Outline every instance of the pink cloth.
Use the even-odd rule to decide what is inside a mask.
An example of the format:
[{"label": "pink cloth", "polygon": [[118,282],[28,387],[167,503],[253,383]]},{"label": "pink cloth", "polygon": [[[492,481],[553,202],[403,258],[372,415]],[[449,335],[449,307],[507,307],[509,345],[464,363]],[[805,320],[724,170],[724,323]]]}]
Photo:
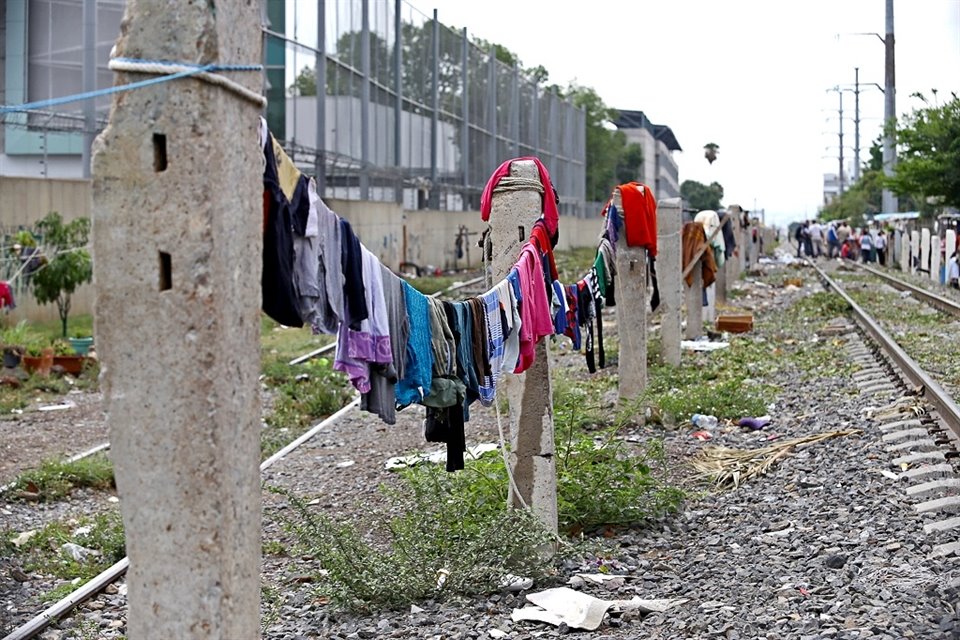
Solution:
[{"label": "pink cloth", "polygon": [[555,236],[558,230],[559,214],[552,184],[549,173],[538,157],[519,157],[504,162],[492,174],[483,191],[481,198],[481,215],[483,221],[488,221],[491,211],[493,190],[499,182],[502,177],[509,175],[511,162],[529,160],[535,163],[539,172],[540,182],[544,186],[545,192],[542,200],[543,204],[542,214],[551,236]]},{"label": "pink cloth", "polygon": [[549,301],[547,299],[541,259],[539,253],[529,240],[521,248],[519,257],[515,267],[518,272],[522,297],[521,307],[520,340],[520,353],[518,363],[514,372],[521,373],[525,371],[535,362],[535,345],[542,337],[554,334],[554,328]]}]

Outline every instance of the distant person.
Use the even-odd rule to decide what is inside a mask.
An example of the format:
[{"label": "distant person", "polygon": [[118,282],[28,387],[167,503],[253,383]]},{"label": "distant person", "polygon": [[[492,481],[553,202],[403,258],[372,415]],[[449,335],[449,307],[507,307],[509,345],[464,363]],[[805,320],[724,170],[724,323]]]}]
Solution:
[{"label": "distant person", "polygon": [[842,245],[847,242],[848,239],[851,235],[851,229],[849,225],[844,220],[837,228],[837,235],[839,243]]},{"label": "distant person", "polygon": [[947,276],[948,286],[960,290],[960,265],[958,262],[957,253],[954,251],[949,260],[947,266]]},{"label": "distant person", "polygon": [[828,225],[827,232],[828,258],[832,259],[840,253],[840,243],[835,223],[831,223]]},{"label": "distant person", "polygon": [[887,238],[884,230],[881,229],[878,234],[875,241],[875,246],[879,263],[882,267],[886,265],[886,256]]},{"label": "distant person", "polygon": [[814,252],[810,228],[811,224],[811,221],[805,221],[803,229],[803,238],[804,252],[807,257],[814,257]]},{"label": "distant person", "polygon": [[817,258],[821,257],[823,253],[823,227],[817,220],[813,220],[810,225],[809,231],[813,248],[813,255]]},{"label": "distant person", "polygon": [[803,236],[804,224],[798,224],[795,230],[794,234],[794,238],[797,243],[797,259],[801,258],[803,253]]},{"label": "distant person", "polygon": [[860,253],[863,263],[873,262],[873,254],[874,246],[873,239],[868,229],[863,228],[860,237]]}]

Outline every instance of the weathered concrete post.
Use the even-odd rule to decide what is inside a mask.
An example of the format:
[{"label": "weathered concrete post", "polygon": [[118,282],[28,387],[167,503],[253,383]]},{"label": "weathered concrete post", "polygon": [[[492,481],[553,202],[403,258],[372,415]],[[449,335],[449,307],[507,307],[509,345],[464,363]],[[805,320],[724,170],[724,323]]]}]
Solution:
[{"label": "weathered concrete post", "polygon": [[[620,400],[630,400],[639,396],[645,388],[647,375],[647,316],[648,312],[647,289],[647,249],[640,247],[629,247],[626,243],[626,233],[620,233],[616,258],[617,268],[616,289],[617,303],[617,322],[619,339],[618,375]],[[621,191],[615,188],[612,201],[619,211],[623,212]]]},{"label": "weathered concrete post", "polygon": [[[520,497],[510,487],[510,502],[516,508],[525,502],[549,530],[556,532],[558,528],[556,474],[552,393],[549,371],[549,352],[546,347],[546,341],[541,341],[536,347],[534,364],[525,372],[519,375],[507,374],[500,378],[500,394],[505,392],[509,405],[511,444],[511,469]],[[516,262],[521,245],[529,238],[532,227],[541,216],[541,195],[532,188],[528,190],[498,192],[494,190],[491,208],[491,240],[493,244],[493,278],[496,283],[506,276]],[[533,161],[518,161],[511,164],[510,176],[537,181],[540,176]]]},{"label": "weathered concrete post", "polygon": [[714,299],[715,304],[725,304],[727,301],[727,282],[729,266],[732,260],[725,260],[724,265],[718,268],[714,289],[715,290]]},{"label": "weathered concrete post", "polygon": [[899,252],[900,267],[901,271],[905,273],[909,272],[910,268],[910,257],[911,253],[910,248],[910,240],[909,235],[905,230],[900,232],[900,254]]},{"label": "weathered concrete post", "polygon": [[745,241],[748,248],[748,261],[747,259],[748,268],[752,269],[757,265],[759,258],[759,231],[757,223],[755,219],[751,219],[750,225],[746,230],[746,237]]},{"label": "weathered concrete post", "polygon": [[[261,547],[259,357],[262,196],[262,156],[256,144],[259,106],[211,83],[187,77],[115,96],[108,127],[95,142],[93,158],[95,326],[113,461],[125,529],[129,561],[127,637],[138,640],[259,638],[260,551]],[[257,3],[225,1],[213,3],[160,0],[132,0],[126,4],[125,27],[115,47],[119,57],[192,63],[257,64],[261,59],[260,9]],[[262,83],[260,73],[229,73],[229,78],[258,93]],[[157,76],[121,73],[119,83]]]},{"label": "weathered concrete post", "polygon": [[920,244],[920,270],[929,271],[930,267],[930,230],[926,228],[921,229]]},{"label": "weathered concrete post", "polygon": [[[956,251],[956,233],[953,229],[949,229],[945,232],[944,249],[944,262],[945,266],[949,264],[950,257],[953,256]],[[943,283],[947,284],[948,282],[949,274],[946,274]]]},{"label": "weathered concrete post", "polygon": [[703,334],[703,303],[702,270],[699,264],[693,268],[691,275],[693,280],[691,286],[686,287],[685,297],[686,315],[687,320],[684,335],[686,339],[693,340]]},{"label": "weathered concrete post", "polygon": [[660,296],[661,326],[661,352],[664,362],[679,367],[681,360],[681,352],[680,348],[682,319],[681,310],[683,295],[681,236],[682,218],[682,200],[678,198],[670,198],[659,201],[657,212],[658,236],[657,274]]},{"label": "weathered concrete post", "polygon": [[939,283],[940,281],[940,273],[941,251],[942,246],[940,238],[938,234],[934,233],[931,235],[930,252],[930,279]]},{"label": "weathered concrete post", "polygon": [[920,260],[920,232],[914,229],[910,232],[910,273],[917,273],[918,264],[921,269],[923,264]]}]

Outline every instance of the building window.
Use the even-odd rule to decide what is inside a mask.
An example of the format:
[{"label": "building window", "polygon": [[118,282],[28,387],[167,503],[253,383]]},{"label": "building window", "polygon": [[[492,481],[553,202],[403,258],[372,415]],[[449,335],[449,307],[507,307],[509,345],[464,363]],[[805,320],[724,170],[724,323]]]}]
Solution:
[{"label": "building window", "polygon": [[[32,102],[83,92],[83,0],[28,0],[27,101]],[[97,88],[111,87],[113,83],[113,74],[108,68],[109,54],[119,33],[124,7],[124,0],[97,0],[97,36],[96,40]],[[84,102],[75,102],[45,109],[60,114],[82,114]],[[104,117],[110,105],[110,96],[96,99],[98,117]],[[40,115],[31,115],[31,124],[44,126],[43,120],[50,119]]]}]

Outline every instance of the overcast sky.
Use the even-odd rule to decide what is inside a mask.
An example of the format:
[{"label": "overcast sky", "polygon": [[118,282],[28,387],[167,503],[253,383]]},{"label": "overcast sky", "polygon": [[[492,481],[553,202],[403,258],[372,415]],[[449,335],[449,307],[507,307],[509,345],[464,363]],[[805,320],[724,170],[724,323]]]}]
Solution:
[{"label": "overcast sky", "polygon": [[[684,151],[675,153],[681,180],[718,181],[725,189],[724,203],[765,209],[768,221],[783,222],[815,215],[822,201],[823,172],[838,172],[839,95],[827,90],[838,85],[851,91],[843,94],[845,156],[852,161],[854,142],[854,67],[860,68],[861,157],[865,162],[871,142],[881,134],[884,95],[871,83],[884,84],[884,44],[874,35],[850,35],[860,31],[885,34],[885,0],[810,0],[791,2],[772,0],[594,0],[590,2],[498,0],[416,0],[410,4],[428,16],[436,7],[441,22],[503,45],[518,54],[525,67],[543,65],[550,73],[550,81],[564,86],[571,81],[594,88],[610,107],[643,111],[654,123],[670,125]],[[894,0],[898,116],[923,104],[909,95],[920,90],[932,99],[931,89],[938,89],[941,102],[960,89],[960,0]],[[702,146],[713,141],[721,148],[713,166],[703,158]]]}]

